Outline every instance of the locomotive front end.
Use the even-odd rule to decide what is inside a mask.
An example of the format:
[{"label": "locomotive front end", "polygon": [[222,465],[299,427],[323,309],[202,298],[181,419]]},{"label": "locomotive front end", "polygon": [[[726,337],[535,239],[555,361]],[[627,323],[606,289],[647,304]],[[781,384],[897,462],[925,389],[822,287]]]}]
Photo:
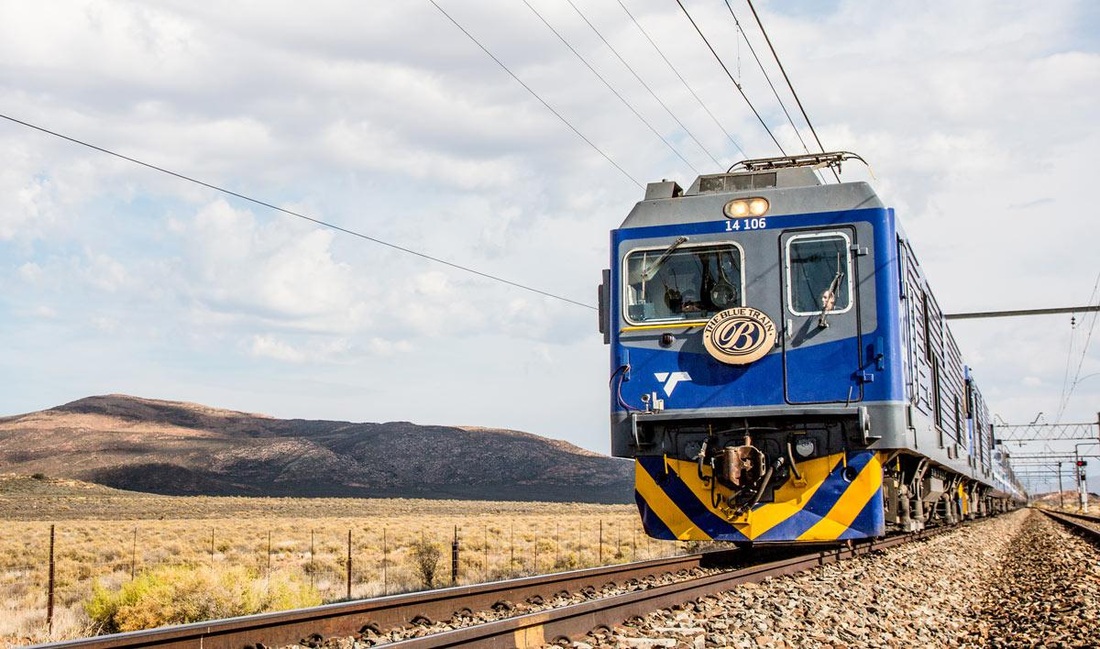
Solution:
[{"label": "locomotive front end", "polygon": [[648,535],[665,539],[758,542],[833,541],[884,534],[883,465],[889,457],[877,449],[871,421],[892,416],[888,403],[900,399],[901,385],[882,362],[896,342],[880,328],[876,296],[890,280],[876,277],[873,250],[892,216],[864,182],[823,186],[809,165],[756,162],[738,172],[700,177],[686,192],[673,182],[653,183],[611,239],[611,266],[601,287],[601,327],[610,350],[612,454],[636,459],[636,500]]}]

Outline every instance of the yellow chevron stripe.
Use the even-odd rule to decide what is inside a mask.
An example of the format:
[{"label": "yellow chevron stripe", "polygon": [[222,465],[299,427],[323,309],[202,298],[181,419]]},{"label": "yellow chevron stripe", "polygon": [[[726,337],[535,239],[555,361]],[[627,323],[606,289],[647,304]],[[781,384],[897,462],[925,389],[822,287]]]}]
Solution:
[{"label": "yellow chevron stripe", "polygon": [[755,539],[799,512],[820,487],[837,461],[836,456],[828,456],[801,463],[797,466],[803,479],[799,482],[792,477],[775,491],[774,501],[744,514],[744,527],[738,523],[738,529],[751,539]]},{"label": "yellow chevron stripe", "polygon": [[[699,478],[697,464],[693,462],[666,458],[666,467],[677,474],[681,479],[715,515],[727,520],[750,540],[755,539],[799,512],[817,491],[844,454],[835,454],[799,463],[797,466],[802,477],[802,481],[796,481],[793,476],[776,490],[774,500],[731,520],[729,510],[712,507],[709,496],[710,487]],[[729,496],[729,491],[719,486],[718,493]]]},{"label": "yellow chevron stripe", "polygon": [[873,497],[880,497],[879,489],[882,483],[882,475],[881,454],[875,454],[839,498],[828,514],[799,537],[800,541],[823,540],[835,540],[848,530],[853,521]]},{"label": "yellow chevron stripe", "polygon": [[649,473],[636,460],[635,465],[635,488],[639,495],[644,499],[651,509],[672,533],[680,540],[711,540],[711,537],[698,528],[692,520],[676,505],[653,479]]}]

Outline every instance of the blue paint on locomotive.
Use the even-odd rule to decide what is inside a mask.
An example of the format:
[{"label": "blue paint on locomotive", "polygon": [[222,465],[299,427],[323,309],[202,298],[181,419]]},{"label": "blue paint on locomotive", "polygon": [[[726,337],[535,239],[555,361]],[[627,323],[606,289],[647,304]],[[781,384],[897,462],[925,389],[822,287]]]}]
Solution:
[{"label": "blue paint on locomotive", "polygon": [[[733,173],[702,177],[685,193],[671,182],[654,183],[611,237],[611,265],[601,286],[600,323],[611,351],[611,421],[613,454],[636,459],[636,498],[646,532],[655,538],[775,542],[845,540],[885,534],[886,525],[917,530],[928,521],[908,519],[904,500],[937,494],[948,481],[968,496],[924,499],[924,517],[983,514],[1009,505],[1021,493],[998,463],[986,410],[966,368],[960,369],[956,348],[893,209],[885,207],[866,183],[821,186],[809,171],[779,168],[778,172]],[[765,202],[756,218],[734,218],[756,201]],[[725,298],[712,297],[716,280],[725,284]],[[963,398],[969,406],[965,425],[959,421]],[[751,161],[767,171],[774,160]],[[956,417],[944,414],[953,400]]]},{"label": "blue paint on locomotive", "polygon": [[[873,228],[873,277],[877,298],[874,305],[863,305],[875,309],[878,328],[853,337],[786,351],[786,360],[778,348],[760,361],[746,366],[716,364],[704,349],[684,350],[654,349],[622,343],[616,335],[614,353],[620,365],[630,364],[631,371],[620,387],[624,402],[638,405],[641,396],[654,392],[666,399],[665,410],[749,406],[785,405],[789,403],[899,402],[904,400],[903,356],[898,324],[901,316],[899,278],[897,271],[897,228],[893,209],[873,209],[776,217],[768,230],[783,230],[868,222]],[[612,249],[617,251],[623,242],[720,232],[724,222],[703,222],[621,229],[612,232]],[[672,395],[663,394],[655,373],[687,371],[692,381],[677,384]],[[611,292],[611,312],[620,312],[621,295]],[[796,398],[785,392],[785,374],[803,378],[786,387]],[[619,268],[612,271],[612,286],[619,286]],[[626,410],[613,397],[611,406],[614,411]],[[863,348],[853,352],[852,347],[858,339]],[[823,376],[820,367],[830,367],[830,374]]]}]

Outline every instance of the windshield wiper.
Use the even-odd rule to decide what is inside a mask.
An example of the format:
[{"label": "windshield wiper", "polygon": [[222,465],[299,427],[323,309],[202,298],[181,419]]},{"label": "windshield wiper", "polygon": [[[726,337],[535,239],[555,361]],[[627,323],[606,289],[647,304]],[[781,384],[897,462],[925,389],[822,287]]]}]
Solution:
[{"label": "windshield wiper", "polygon": [[827,328],[829,325],[827,320],[827,316],[835,307],[837,296],[841,281],[844,275],[842,268],[841,257],[841,253],[837,252],[837,268],[836,273],[830,285],[821,295],[822,311],[818,323],[819,328]]},{"label": "windshield wiper", "polygon": [[654,261],[641,271],[641,278],[642,282],[647,282],[653,279],[660,267],[667,259],[679,246],[688,241],[688,237],[684,236],[680,236]]}]

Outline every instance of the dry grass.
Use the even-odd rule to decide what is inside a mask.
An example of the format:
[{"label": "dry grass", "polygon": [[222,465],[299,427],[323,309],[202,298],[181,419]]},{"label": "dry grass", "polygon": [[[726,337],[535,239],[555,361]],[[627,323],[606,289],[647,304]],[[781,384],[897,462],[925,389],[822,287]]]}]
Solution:
[{"label": "dry grass", "polygon": [[[7,646],[87,636],[97,632],[84,609],[96,585],[113,592],[140,574],[169,566],[218,571],[245,571],[260,591],[273,583],[304,582],[324,601],[342,600],[347,594],[348,538],[351,534],[352,598],[360,598],[415,590],[422,587],[411,548],[421,540],[439,545],[442,552],[436,583],[451,583],[451,544],[457,531],[459,546],[458,584],[466,584],[495,579],[653,557],[678,552],[677,545],[650,540],[640,531],[634,507],[625,505],[404,500],[188,498],[146,496],[77,487],[67,493],[55,488],[49,495],[3,488],[0,480],[0,596],[5,614],[0,624],[0,637]],[[55,530],[55,609],[52,635],[46,629],[50,526]]]}]

